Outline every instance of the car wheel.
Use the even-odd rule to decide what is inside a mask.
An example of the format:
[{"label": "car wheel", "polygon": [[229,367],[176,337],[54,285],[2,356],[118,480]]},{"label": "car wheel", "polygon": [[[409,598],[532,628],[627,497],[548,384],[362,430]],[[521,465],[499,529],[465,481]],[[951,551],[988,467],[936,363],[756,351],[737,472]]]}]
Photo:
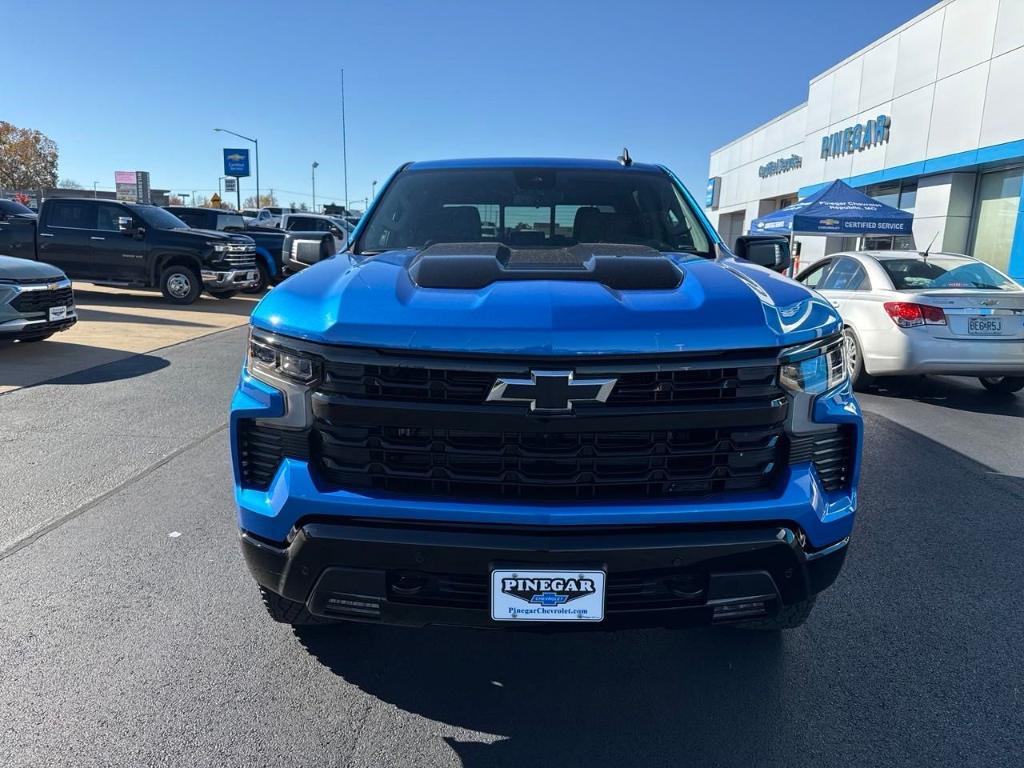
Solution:
[{"label": "car wheel", "polygon": [[310,614],[303,603],[291,600],[275,593],[261,586],[260,591],[262,600],[269,614],[274,621],[295,626],[318,624],[333,624],[337,622]]},{"label": "car wheel", "polygon": [[984,387],[991,392],[1001,394],[1011,394],[1019,391],[1024,388],[1024,377],[999,376],[1001,377],[980,377],[979,380]]},{"label": "car wheel", "polygon": [[753,619],[735,624],[736,628],[768,631],[776,631],[796,628],[804,624],[808,618],[815,604],[815,598],[811,597],[806,600],[786,606],[782,606],[777,614],[771,618]]},{"label": "car wheel", "polygon": [[202,290],[202,284],[197,274],[190,267],[179,265],[173,265],[164,269],[161,275],[160,286],[163,296],[172,303],[185,305],[194,303],[198,298]]},{"label": "car wheel", "polygon": [[845,328],[843,332],[846,354],[852,386],[856,391],[863,391],[869,388],[874,382],[874,378],[864,370],[863,354],[854,333],[849,328]]},{"label": "car wheel", "polygon": [[232,298],[237,295],[238,291],[236,290],[209,290],[208,293],[215,298],[220,299],[228,299]]},{"label": "car wheel", "polygon": [[54,335],[55,332],[51,332],[44,334],[20,339],[20,343],[31,343],[44,341]]},{"label": "car wheel", "polygon": [[260,260],[257,264],[258,272],[258,282],[254,285],[247,288],[243,289],[243,293],[250,294],[257,294],[263,291],[270,286],[270,275],[264,263]]}]

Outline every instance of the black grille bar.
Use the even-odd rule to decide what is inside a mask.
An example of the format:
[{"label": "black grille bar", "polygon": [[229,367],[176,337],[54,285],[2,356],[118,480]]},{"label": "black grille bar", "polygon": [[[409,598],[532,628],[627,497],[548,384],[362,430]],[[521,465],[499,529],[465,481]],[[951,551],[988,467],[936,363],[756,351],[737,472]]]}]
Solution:
[{"label": "black grille bar", "polygon": [[[689,402],[701,403],[772,398],[781,394],[777,379],[777,365],[653,368],[633,371],[586,366],[563,360],[534,364],[535,369],[562,370],[575,369],[578,376],[615,376],[618,380],[607,402],[611,405],[646,405]],[[462,367],[423,367],[419,365],[382,365],[353,362],[327,362],[324,371],[323,392],[355,398],[400,402],[427,402],[477,405],[484,404],[497,375],[493,370]],[[530,368],[511,363],[501,373],[529,379]]]},{"label": "black grille bar", "polygon": [[330,481],[344,487],[369,488],[398,493],[449,497],[566,500],[673,497],[761,489],[772,482],[784,458],[781,422],[756,428],[702,428],[650,431],[521,431],[356,425],[317,420],[315,427],[319,437],[318,454],[321,473]]}]

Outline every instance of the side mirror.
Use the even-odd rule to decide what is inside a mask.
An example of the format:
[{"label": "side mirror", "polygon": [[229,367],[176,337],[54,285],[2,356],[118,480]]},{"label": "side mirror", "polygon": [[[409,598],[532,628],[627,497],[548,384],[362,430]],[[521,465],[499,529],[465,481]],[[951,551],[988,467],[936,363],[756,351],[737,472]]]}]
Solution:
[{"label": "side mirror", "polygon": [[788,238],[773,236],[748,235],[737,238],[733,252],[738,257],[780,273],[784,273],[791,267],[792,257]]},{"label": "side mirror", "polygon": [[118,232],[129,234],[134,230],[132,225],[133,221],[132,217],[128,216],[121,216],[117,218]]}]

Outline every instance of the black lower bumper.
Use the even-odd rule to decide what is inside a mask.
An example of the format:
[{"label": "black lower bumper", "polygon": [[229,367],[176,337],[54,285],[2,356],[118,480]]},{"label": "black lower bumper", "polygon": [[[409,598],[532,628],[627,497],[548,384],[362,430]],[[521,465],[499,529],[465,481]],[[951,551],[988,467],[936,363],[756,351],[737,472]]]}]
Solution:
[{"label": "black lower bumper", "polygon": [[[468,528],[412,523],[380,523],[362,520],[343,523],[310,523],[295,531],[286,545],[269,543],[242,531],[241,541],[246,563],[260,585],[287,598],[305,603],[312,614],[324,617],[416,626],[435,624],[483,627],[508,627],[490,618],[489,574],[498,567],[602,569],[606,574],[605,619],[598,624],[586,623],[589,628],[696,625],[773,615],[780,607],[802,601],[833,584],[846,555],[845,541],[820,552],[806,552],[795,529],[784,526],[694,528],[690,527],[534,528],[495,526]],[[578,629],[582,623],[541,624],[544,628]]]}]

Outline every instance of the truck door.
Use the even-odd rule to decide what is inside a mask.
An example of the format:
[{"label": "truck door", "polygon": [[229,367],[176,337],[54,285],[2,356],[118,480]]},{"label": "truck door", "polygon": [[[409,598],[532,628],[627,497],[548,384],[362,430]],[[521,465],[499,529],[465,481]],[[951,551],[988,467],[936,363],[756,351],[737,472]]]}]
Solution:
[{"label": "truck door", "polygon": [[92,201],[53,199],[44,203],[38,229],[38,259],[50,263],[61,269],[72,279],[90,279],[96,276],[90,254],[96,241],[90,239],[95,236],[96,212]]},{"label": "truck door", "polygon": [[[108,281],[147,282],[146,242],[135,235],[137,229],[144,225],[129,208],[113,202],[99,202],[97,206],[96,229],[91,238],[94,249],[93,257],[96,269],[101,272]],[[134,221],[131,228],[128,232],[119,231],[118,219],[126,216]]]}]

